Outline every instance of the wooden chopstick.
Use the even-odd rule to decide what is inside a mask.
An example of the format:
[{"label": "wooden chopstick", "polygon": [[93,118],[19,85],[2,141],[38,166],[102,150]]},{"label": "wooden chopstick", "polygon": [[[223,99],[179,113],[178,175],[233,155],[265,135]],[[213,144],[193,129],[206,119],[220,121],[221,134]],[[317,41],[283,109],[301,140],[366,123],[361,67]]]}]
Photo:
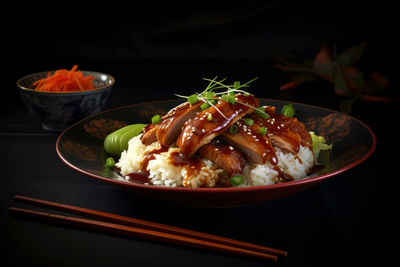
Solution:
[{"label": "wooden chopstick", "polygon": [[145,229],[131,227],[123,225],[93,220],[67,216],[50,213],[12,207],[8,210],[15,215],[22,215],[31,218],[45,220],[52,223],[59,223],[63,225],[67,225],[86,229],[100,231],[132,237],[158,241],[180,245],[197,248],[232,254],[254,257],[268,260],[277,261],[277,256],[230,246],[210,242],[161,232]]},{"label": "wooden chopstick", "polygon": [[[16,215],[22,215],[46,220],[52,222],[65,224],[84,228],[104,231],[119,234],[177,244],[206,249],[267,259],[276,261],[278,256],[287,256],[287,252],[285,251],[259,245],[218,236],[167,225],[152,222],[89,209],[23,196],[18,195],[14,198],[20,202],[57,210],[96,219],[92,220],[54,214],[11,207],[10,212]],[[104,222],[98,221],[103,220]]]},{"label": "wooden chopstick", "polygon": [[61,211],[67,212],[78,215],[82,215],[87,217],[101,220],[133,227],[138,227],[173,234],[189,237],[221,244],[242,248],[285,257],[288,255],[287,251],[277,249],[237,240],[201,232],[191,230],[167,225],[139,219],[104,212],[80,207],[64,204],[23,196],[16,195],[14,199],[20,202],[34,205],[46,208],[50,208]]}]

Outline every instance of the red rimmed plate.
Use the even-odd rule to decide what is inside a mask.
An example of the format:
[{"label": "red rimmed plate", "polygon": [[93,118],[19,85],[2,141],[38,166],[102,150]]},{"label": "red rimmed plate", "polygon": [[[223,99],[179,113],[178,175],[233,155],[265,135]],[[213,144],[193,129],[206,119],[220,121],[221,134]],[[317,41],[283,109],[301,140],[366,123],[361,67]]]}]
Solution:
[{"label": "red rimmed plate", "polygon": [[[187,205],[214,207],[242,205],[265,202],[271,200],[286,197],[306,189],[320,182],[350,169],[365,161],[373,152],[376,146],[376,137],[372,130],[362,122],[352,116],[329,109],[298,103],[292,103],[296,111],[296,117],[305,124],[307,129],[325,137],[328,143],[333,145],[332,151],[321,154],[320,159],[324,163],[324,167],[304,178],[296,181],[272,185],[241,188],[174,188],[149,185],[126,181],[110,168],[105,167],[106,153],[103,146],[104,138],[111,132],[126,125],[138,123],[148,123],[153,115],[165,113],[182,102],[182,100],[167,100],[126,106],[105,111],[86,118],[68,128],[58,137],[56,145],[57,153],[66,164],[76,170],[93,178],[113,184],[129,190],[144,197],[181,203]],[[288,102],[270,99],[259,99],[261,105],[275,105],[279,111]]]}]

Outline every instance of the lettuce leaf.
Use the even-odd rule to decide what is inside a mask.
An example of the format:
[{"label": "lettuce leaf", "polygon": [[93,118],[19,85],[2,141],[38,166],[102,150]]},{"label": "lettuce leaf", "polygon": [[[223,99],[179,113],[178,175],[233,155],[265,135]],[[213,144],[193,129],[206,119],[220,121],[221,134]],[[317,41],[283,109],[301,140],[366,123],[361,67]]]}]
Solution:
[{"label": "lettuce leaf", "polygon": [[314,133],[316,132],[310,131],[309,132],[310,134],[312,139],[312,143],[314,155],[317,160],[321,150],[331,150],[333,146],[332,144],[327,144],[325,139],[323,136],[319,136]]}]

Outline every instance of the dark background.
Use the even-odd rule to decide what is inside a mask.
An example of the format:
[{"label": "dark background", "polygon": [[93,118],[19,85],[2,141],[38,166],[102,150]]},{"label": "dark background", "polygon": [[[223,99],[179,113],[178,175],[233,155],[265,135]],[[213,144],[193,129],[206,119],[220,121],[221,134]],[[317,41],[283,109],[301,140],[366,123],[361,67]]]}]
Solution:
[{"label": "dark background", "polygon": [[[81,69],[93,69],[109,73],[117,77],[117,84],[128,84],[140,94],[138,85],[163,86],[171,83],[175,86],[188,83],[201,84],[201,78],[218,76],[246,80],[259,77],[257,85],[263,97],[275,94],[278,86],[289,80],[273,64],[285,60],[297,62],[314,58],[323,43],[331,48],[335,46],[338,53],[367,39],[369,43],[359,65],[364,72],[381,71],[393,84],[395,72],[392,67],[396,65],[395,18],[395,8],[384,1],[378,3],[345,1],[324,3],[319,1],[251,1],[247,3],[212,4],[200,3],[183,4],[159,3],[91,4],[66,5],[54,2],[47,9],[36,3],[14,8],[15,16],[4,21],[5,31],[12,34],[4,44],[11,45],[10,50],[5,50],[5,56],[10,59],[14,75],[12,81],[32,71],[42,71],[61,68],[70,68],[77,63]],[[165,96],[154,94],[157,99]],[[268,86],[271,91],[264,91]]]},{"label": "dark background", "polygon": [[[117,80],[106,108],[150,101],[174,98],[173,93],[193,92],[204,87],[203,77],[227,77],[232,80],[246,81],[259,76],[251,91],[260,97],[285,99],[339,109],[330,84],[323,82],[303,85],[294,91],[281,92],[278,86],[290,80],[273,65],[280,60],[300,61],[315,57],[323,43],[340,51],[368,39],[368,45],[359,65],[363,70],[381,72],[390,82],[389,96],[398,97],[395,36],[397,32],[395,8],[383,1],[359,4],[347,2],[247,1],[239,4],[205,3],[189,3],[176,5],[172,3],[94,3],[88,6],[77,3],[54,2],[48,6],[41,3],[33,3],[5,8],[4,14],[11,12],[10,18],[2,17],[4,53],[6,72],[5,100],[1,106],[0,136],[4,150],[13,152],[0,154],[4,165],[1,189],[2,227],[3,257],[9,265],[110,265],[114,263],[123,265],[156,266],[162,262],[168,266],[220,266],[262,266],[263,262],[121,238],[23,222],[9,216],[7,209],[13,203],[12,196],[20,193],[32,194],[48,199],[90,207],[136,217],[233,237],[289,250],[290,257],[279,264],[287,266],[321,266],[369,263],[388,263],[395,258],[395,246],[389,242],[397,234],[396,211],[397,174],[393,171],[396,161],[392,155],[397,149],[396,134],[393,128],[393,119],[397,112],[396,104],[357,103],[352,114],[369,125],[377,135],[378,145],[374,154],[364,163],[350,171],[302,193],[285,199],[248,207],[217,209],[190,208],[149,200],[142,200],[126,192],[87,178],[66,167],[56,156],[54,146],[57,135],[43,131],[25,110],[15,87],[15,80],[29,73],[71,67],[77,63],[80,69],[93,70],[112,74]],[[54,176],[58,179],[63,188],[57,186]],[[26,147],[37,150],[24,153]],[[164,256],[155,257],[151,253]]]}]

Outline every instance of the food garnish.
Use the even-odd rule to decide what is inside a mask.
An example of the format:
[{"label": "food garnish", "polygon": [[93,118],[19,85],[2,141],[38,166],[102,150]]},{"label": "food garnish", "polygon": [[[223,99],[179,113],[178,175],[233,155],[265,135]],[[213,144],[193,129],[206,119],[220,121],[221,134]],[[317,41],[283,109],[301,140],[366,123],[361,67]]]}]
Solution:
[{"label": "food garnish", "polygon": [[244,179],[242,176],[234,176],[229,179],[229,180],[232,185],[237,186],[238,186],[244,183],[245,180]]},{"label": "food garnish", "polygon": [[267,128],[265,126],[261,126],[259,132],[261,135],[266,135],[267,131]]},{"label": "food garnish", "polygon": [[108,167],[114,167],[115,163],[115,161],[113,157],[109,157],[106,159],[105,166]]},{"label": "food garnish", "polygon": [[133,124],[124,127],[115,131],[111,133],[105,138],[104,142],[104,146],[105,150],[109,155],[116,156],[120,156],[121,152],[127,149],[128,149],[128,144],[129,140],[136,136],[140,134],[142,130],[146,125],[147,124]]},{"label": "food garnish", "polygon": [[151,119],[151,120],[153,124],[157,124],[161,122],[162,119],[160,115],[158,114],[154,115]]},{"label": "food garnish", "polygon": [[295,114],[295,109],[294,109],[292,104],[287,104],[283,106],[281,113],[286,116],[289,117],[293,117]]},{"label": "food garnish", "polygon": [[321,150],[331,150],[332,148],[332,144],[327,144],[325,138],[322,136],[316,135],[315,132],[311,131],[309,131],[310,135],[312,139],[312,145],[314,154],[316,159],[317,159]]},{"label": "food garnish", "polygon": [[[257,77],[243,84],[240,83],[240,81],[235,81],[232,85],[228,85],[223,83],[227,78],[217,81],[218,76],[213,79],[204,78],[202,79],[210,82],[203,92],[190,95],[191,96],[186,96],[175,94],[176,96],[187,99],[190,104],[194,104],[200,100],[204,102],[203,110],[211,106],[215,108],[215,104],[217,100],[222,100],[231,104],[239,103],[248,107],[254,109],[254,107],[245,103],[238,101],[235,96],[236,93],[242,93],[246,95],[251,94],[239,88],[248,87],[251,82],[256,81]],[[268,118],[268,115],[261,106],[257,112],[264,118]],[[226,119],[225,115],[218,109],[216,110]],[[219,92],[214,91],[217,89],[226,89]]]},{"label": "food garnish", "polygon": [[188,102],[193,105],[194,104],[197,102],[198,102],[198,98],[196,94],[193,94],[187,98]]},{"label": "food garnish", "polygon": [[266,114],[264,107],[258,107],[256,111],[255,109],[255,113],[260,117],[264,119],[266,119],[270,117],[268,114],[267,112]]},{"label": "food garnish", "polygon": [[238,126],[236,126],[235,124],[233,125],[229,128],[229,132],[232,134],[233,134],[237,133],[239,129],[238,130]]},{"label": "food garnish", "polygon": [[245,118],[245,124],[250,125],[248,126],[252,126],[254,122],[255,121],[249,118]]},{"label": "food garnish", "polygon": [[66,92],[83,91],[92,90],[95,88],[93,82],[94,77],[90,75],[84,76],[82,72],[77,69],[79,65],[74,65],[71,70],[63,69],[57,70],[52,76],[49,72],[47,77],[38,80],[33,83],[36,91],[51,92]]}]

